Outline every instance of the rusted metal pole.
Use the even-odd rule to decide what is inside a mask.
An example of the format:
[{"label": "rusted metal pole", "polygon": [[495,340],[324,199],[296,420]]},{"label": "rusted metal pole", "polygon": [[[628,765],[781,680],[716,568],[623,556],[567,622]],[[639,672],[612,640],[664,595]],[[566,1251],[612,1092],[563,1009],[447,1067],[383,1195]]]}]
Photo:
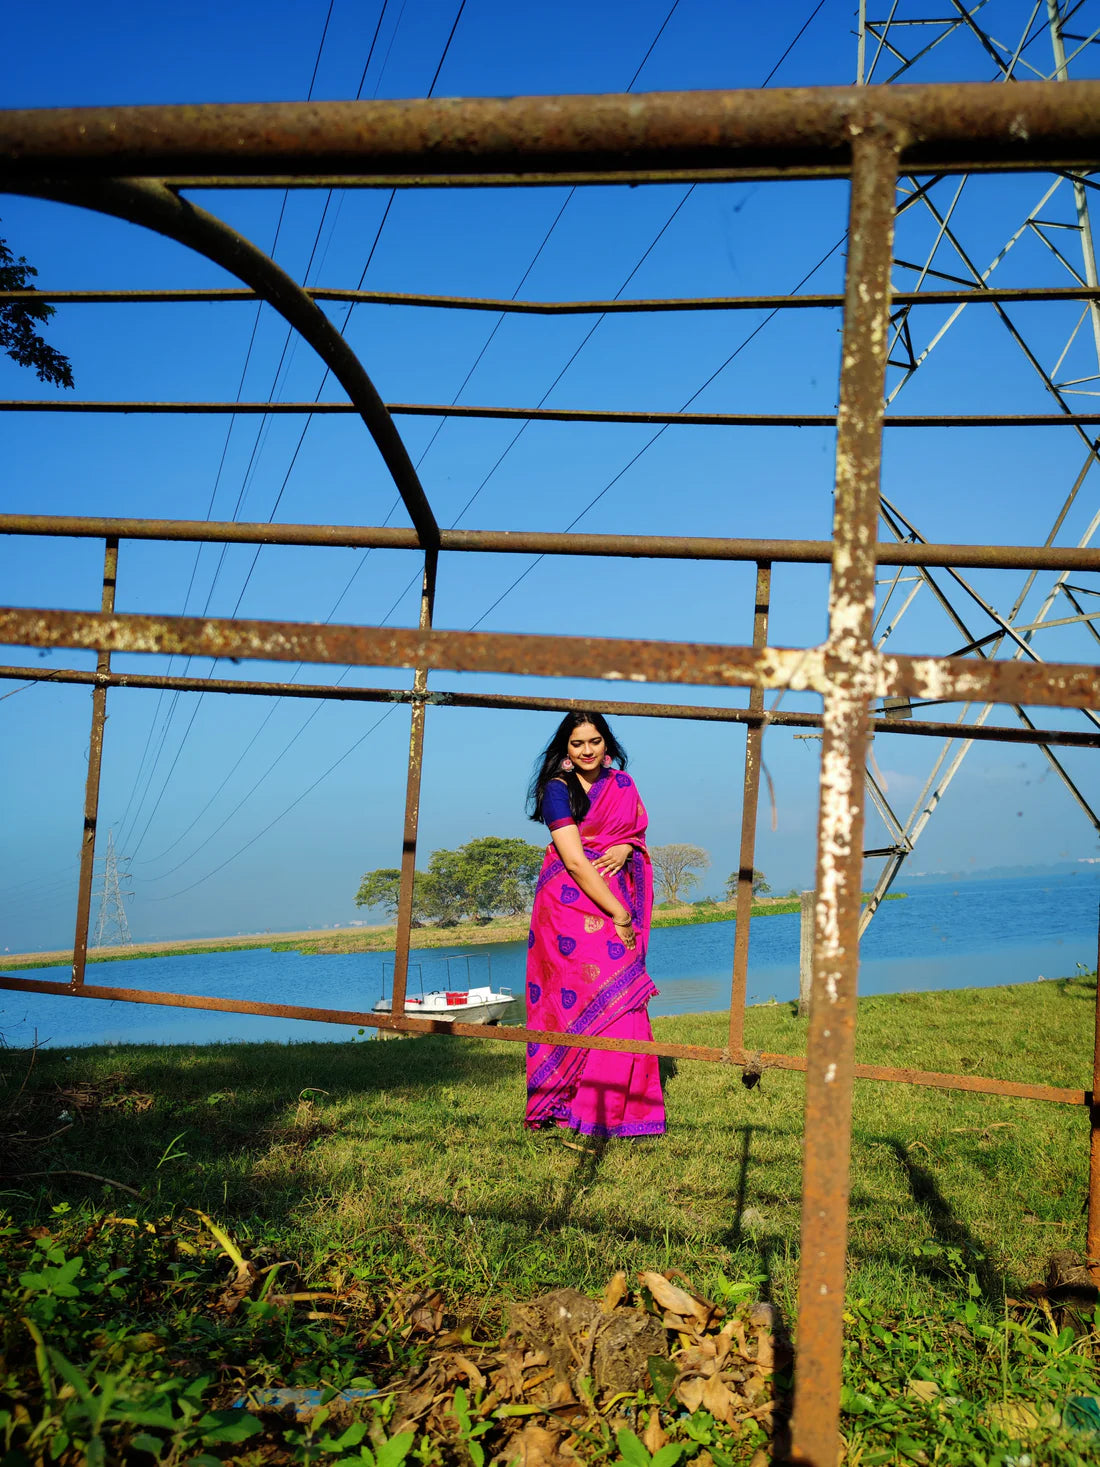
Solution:
[{"label": "rusted metal pole", "polygon": [[[411,690],[320,684],[168,676],[110,672],[104,679],[108,687],[175,690],[188,692],[385,703],[412,703],[416,697]],[[915,721],[906,724],[889,717],[872,719],[871,729],[876,733],[1030,744],[1048,744],[1091,749],[1100,747],[1100,731],[1080,732],[1057,729]],[[633,716],[798,728],[821,728],[822,718],[820,714],[787,712],[759,713],[745,708],[682,704],[662,704],[601,700],[601,708],[612,716]],[[430,706],[561,712],[585,709],[591,699],[532,697],[437,690],[426,697]],[[98,676],[94,671],[9,665],[0,665],[0,680],[94,685]]]},{"label": "rusted metal pole", "polygon": [[[419,665],[414,674],[406,796],[391,1005],[391,1014],[404,1014],[410,949],[425,725],[428,669]],[[438,556],[434,548],[425,552],[419,625],[422,630],[430,630],[432,625]]]},{"label": "rusted metal pole", "polygon": [[[746,737],[739,867],[735,913],[736,918],[729,1023],[729,1049],[734,1055],[743,1049],[747,980],[758,801],[764,726],[759,722],[748,727]],[[771,564],[760,561],[757,566],[753,634],[753,647],[760,649],[766,646],[770,600]],[[764,707],[764,689],[755,685],[750,691],[749,711],[762,715]]]},{"label": "rusted metal pole", "polygon": [[[80,987],[84,981],[87,954],[103,742],[106,713],[107,677],[110,671],[110,651],[102,650],[98,653],[96,669],[97,680],[92,692],[92,718],[85,795],[71,983],[73,987]],[[107,537],[105,547],[101,609],[106,615],[114,612],[119,542],[116,537]]]},{"label": "rusted metal pole", "polygon": [[1097,979],[1095,1006],[1093,1068],[1092,1087],[1090,1097],[1090,1158],[1086,1242],[1086,1261],[1094,1284],[1100,1285],[1100,1098],[1100,1005],[1100,916],[1098,916]]},{"label": "rusted metal pole", "polygon": [[797,1355],[791,1453],[796,1462],[833,1467],[837,1460],[840,1400],[863,829],[864,779],[870,700],[874,687],[875,532],[878,514],[885,371],[887,353],[898,138],[873,125],[854,136],[838,435],[834,549],[826,655],[813,987],[807,1053]]},{"label": "rusted metal pole", "polygon": [[801,896],[800,928],[799,977],[799,994],[797,1011],[799,1018],[808,1015],[812,996],[814,927],[816,901],[816,891],[802,891]]},{"label": "rusted metal pole", "polygon": [[[739,539],[719,537],[450,529],[440,531],[440,550],[456,552],[673,559],[829,565],[834,547],[830,540]],[[0,514],[0,534],[102,539],[109,534],[124,539],[345,548],[380,548],[419,551],[421,547],[416,531],[399,527],[172,520],[145,518]],[[1088,546],[1052,546],[967,545],[881,541],[876,551],[878,565],[1100,572],[1100,549]]]}]

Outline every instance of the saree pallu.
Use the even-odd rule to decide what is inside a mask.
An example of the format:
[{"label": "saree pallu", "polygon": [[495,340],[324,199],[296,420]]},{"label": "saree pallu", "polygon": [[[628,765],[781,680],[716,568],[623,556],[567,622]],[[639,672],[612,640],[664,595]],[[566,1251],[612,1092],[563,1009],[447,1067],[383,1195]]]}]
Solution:
[{"label": "saree pallu", "polygon": [[[632,916],[637,944],[631,951],[621,940],[609,917],[573,882],[552,843],[548,850],[538,880],[528,941],[527,978],[527,1024],[530,1029],[632,1040],[652,1040],[647,1003],[658,992],[646,970],[653,895],[651,866],[644,842],[647,815],[632,779],[623,772],[610,772],[591,787],[589,812],[579,826],[584,852],[592,861],[612,845],[629,843],[633,850],[622,868],[607,883]],[[543,1044],[527,1045],[527,1128],[556,1124],[596,1137],[630,1137],[664,1133],[665,1120],[657,1057]]]}]

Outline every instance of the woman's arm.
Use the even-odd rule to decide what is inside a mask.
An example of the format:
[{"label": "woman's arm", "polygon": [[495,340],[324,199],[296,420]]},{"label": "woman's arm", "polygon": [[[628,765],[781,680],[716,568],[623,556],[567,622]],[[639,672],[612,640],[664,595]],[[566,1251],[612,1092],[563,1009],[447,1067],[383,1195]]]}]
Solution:
[{"label": "woman's arm", "polygon": [[635,948],[636,940],[630,913],[623,904],[612,892],[601,874],[585,855],[578,827],[574,824],[561,826],[551,832],[554,845],[566,869],[584,893],[609,916],[627,948]]}]

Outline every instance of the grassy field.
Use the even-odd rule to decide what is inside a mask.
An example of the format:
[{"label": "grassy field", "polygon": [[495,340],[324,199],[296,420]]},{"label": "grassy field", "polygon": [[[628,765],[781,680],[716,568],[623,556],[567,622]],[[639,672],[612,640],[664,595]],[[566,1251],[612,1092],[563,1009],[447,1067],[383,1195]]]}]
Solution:
[{"label": "grassy field", "polygon": [[[400,1291],[438,1291],[447,1320],[472,1341],[499,1337],[507,1304],[565,1286],[599,1295],[615,1271],[680,1270],[709,1299],[767,1298],[781,1323],[795,1317],[802,1078],[771,1070],[751,1092],[722,1066],[664,1062],[669,1131],[664,1139],[576,1148],[555,1134],[522,1131],[523,1056],[519,1045],[431,1038],[378,1043],[99,1048],[37,1055],[0,1050],[0,1075],[9,1115],[4,1200],[11,1225],[3,1240],[13,1278],[28,1277],[28,1249],[44,1247],[134,1271],[115,1312],[134,1338],[174,1313],[190,1342],[183,1353],[214,1400],[225,1378],[344,1382],[408,1368],[409,1336],[367,1348],[349,1322],[349,1298],[373,1317]],[[1083,1248],[1089,1117],[1069,1107],[857,1081],[854,1116],[845,1441],[850,1462],[1005,1462],[1027,1445],[1033,1464],[1086,1462],[1096,1449],[1059,1420],[1071,1395],[1095,1395],[1094,1332],[1079,1339],[1014,1306],[1057,1248]],[[857,1057],[872,1062],[1083,1087],[1090,1083],[1095,980],[1083,977],[1037,985],[862,999]],[[277,1262],[302,1294],[325,1289],[346,1300],[330,1321],[267,1317],[256,1301],[227,1318],[210,1309],[226,1259],[190,1208],[207,1215],[257,1266]],[[666,1423],[685,1460],[746,1462],[761,1443],[752,1433],[723,1433],[701,1411]],[[748,1011],[746,1043],[764,1050],[802,1052],[806,1023],[774,1003]],[[265,1445],[161,1460],[369,1461],[334,1449],[308,1457],[266,1428]],[[658,1038],[721,1045],[725,1018],[704,1015],[654,1021]],[[14,1324],[28,1308],[25,1294],[5,1299],[8,1376],[34,1371],[29,1337]],[[477,1462],[476,1455],[425,1439],[408,1446],[413,1461]],[[95,1337],[67,1323],[69,1351],[92,1356],[104,1331],[101,1308]],[[611,1430],[592,1460],[619,1461],[621,1444]],[[127,1371],[140,1378],[143,1356],[126,1350]],[[183,1238],[198,1252],[184,1255],[164,1240]],[[1036,1418],[1011,1414],[1023,1400]]]}]

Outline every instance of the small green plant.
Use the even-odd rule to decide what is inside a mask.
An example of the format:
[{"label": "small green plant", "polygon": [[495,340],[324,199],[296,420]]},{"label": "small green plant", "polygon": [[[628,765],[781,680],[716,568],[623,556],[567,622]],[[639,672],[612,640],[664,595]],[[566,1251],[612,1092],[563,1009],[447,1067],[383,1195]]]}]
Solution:
[{"label": "small green plant", "polygon": [[629,1467],[674,1467],[688,1448],[682,1443],[667,1443],[652,1454],[633,1431],[625,1428],[619,1430],[616,1435],[616,1441],[622,1461]]}]

